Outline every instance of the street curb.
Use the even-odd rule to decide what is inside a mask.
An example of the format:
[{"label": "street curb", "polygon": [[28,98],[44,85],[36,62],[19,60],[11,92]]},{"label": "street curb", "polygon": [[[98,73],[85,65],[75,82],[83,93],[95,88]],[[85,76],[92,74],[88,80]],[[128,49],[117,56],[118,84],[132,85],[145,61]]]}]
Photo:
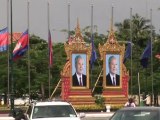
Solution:
[{"label": "street curb", "polygon": [[103,112],[99,112],[101,113],[85,113],[85,117],[110,117],[115,113],[113,112],[105,112],[107,113]]}]

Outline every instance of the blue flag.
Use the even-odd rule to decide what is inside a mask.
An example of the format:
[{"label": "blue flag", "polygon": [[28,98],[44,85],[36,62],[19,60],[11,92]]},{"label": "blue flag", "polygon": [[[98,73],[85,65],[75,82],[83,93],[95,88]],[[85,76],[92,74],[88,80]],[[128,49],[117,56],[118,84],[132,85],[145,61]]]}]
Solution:
[{"label": "blue flag", "polygon": [[124,59],[123,63],[125,63],[128,58],[131,58],[131,42],[128,42],[128,43],[124,57]]},{"label": "blue flag", "polygon": [[94,44],[94,39],[93,34],[91,37],[92,47],[91,60],[90,58],[91,69],[92,67],[94,62],[96,61],[97,57],[97,56]]},{"label": "blue flag", "polygon": [[144,50],[143,54],[141,56],[141,60],[140,58],[141,65],[144,67],[142,68],[147,68],[148,64],[148,60],[150,56],[151,58],[151,41],[148,41],[148,43],[145,49]]}]

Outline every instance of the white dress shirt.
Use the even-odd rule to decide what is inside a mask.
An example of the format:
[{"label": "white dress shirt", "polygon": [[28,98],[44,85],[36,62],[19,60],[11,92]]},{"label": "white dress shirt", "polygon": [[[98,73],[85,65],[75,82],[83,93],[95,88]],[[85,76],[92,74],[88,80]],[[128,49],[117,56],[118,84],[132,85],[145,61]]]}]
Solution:
[{"label": "white dress shirt", "polygon": [[79,76],[76,72],[76,77],[77,75],[79,86],[80,84],[80,77],[81,79],[81,83],[83,87],[82,77],[82,74],[80,75]]},{"label": "white dress shirt", "polygon": [[[115,86],[116,84],[116,76],[111,74],[110,75],[113,86],[115,82]],[[114,78],[114,79],[113,80],[113,78]],[[113,83],[113,81],[114,81],[114,82]]]}]

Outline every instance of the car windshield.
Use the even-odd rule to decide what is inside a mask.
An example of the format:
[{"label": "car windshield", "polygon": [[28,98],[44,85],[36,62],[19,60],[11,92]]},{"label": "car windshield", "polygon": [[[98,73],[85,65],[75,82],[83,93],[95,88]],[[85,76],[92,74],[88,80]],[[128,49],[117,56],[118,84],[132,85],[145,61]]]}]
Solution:
[{"label": "car windshield", "polygon": [[71,107],[73,106],[67,105],[62,105],[64,106],[60,105],[51,105],[47,106],[35,106],[34,111],[33,109],[33,114],[32,119],[39,118],[44,118],[59,117],[77,117],[77,116],[73,108]]},{"label": "car windshield", "polygon": [[112,118],[109,120],[159,120],[159,118],[158,111],[154,110],[129,110],[127,111],[120,111],[116,112]]}]

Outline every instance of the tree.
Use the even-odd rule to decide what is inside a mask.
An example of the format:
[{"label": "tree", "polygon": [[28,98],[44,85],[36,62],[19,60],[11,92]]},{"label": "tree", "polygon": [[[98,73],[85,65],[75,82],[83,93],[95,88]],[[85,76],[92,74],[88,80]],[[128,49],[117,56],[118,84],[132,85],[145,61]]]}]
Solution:
[{"label": "tree", "polygon": [[[137,73],[139,70],[140,75],[141,91],[146,92],[151,92],[151,86],[150,86],[152,81],[150,75],[151,77],[150,70],[151,72],[150,65],[145,71],[140,65],[140,59],[141,55],[145,48],[147,43],[150,38],[151,27],[149,21],[150,23],[150,21],[142,17],[137,14],[135,14],[132,18],[132,41],[134,45],[133,44],[132,51],[132,59],[133,57],[132,64],[133,62],[132,68],[133,74],[132,72],[133,86],[133,91],[136,95],[138,92]],[[118,39],[126,41],[130,40],[130,21],[129,19],[125,19],[122,23],[116,23],[117,30],[116,33],[118,37]],[[158,47],[158,45],[157,43],[156,45],[154,40],[156,37],[157,36],[153,30],[153,54],[155,50],[156,51],[157,51],[155,45]],[[127,68],[130,68],[130,62],[129,60],[126,64]],[[156,66],[154,62],[153,65],[155,65]],[[153,25],[152,27],[154,28]],[[149,62],[150,64],[150,59]],[[153,70],[156,71],[155,69]],[[153,73],[156,74],[155,72]],[[145,87],[146,86],[148,87]]]}]

